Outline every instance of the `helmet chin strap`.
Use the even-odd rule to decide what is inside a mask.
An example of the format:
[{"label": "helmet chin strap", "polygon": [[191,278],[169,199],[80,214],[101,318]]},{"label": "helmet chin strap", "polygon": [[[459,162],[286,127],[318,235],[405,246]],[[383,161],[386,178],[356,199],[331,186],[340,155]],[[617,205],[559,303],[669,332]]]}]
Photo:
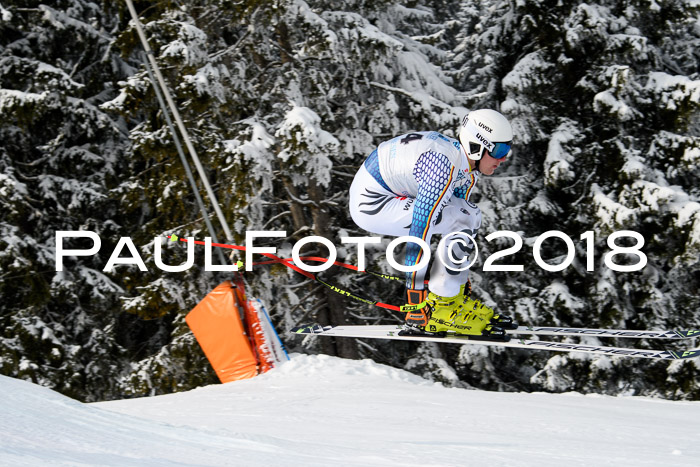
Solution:
[{"label": "helmet chin strap", "polygon": [[481,155],[481,157],[477,160],[475,161],[474,170],[476,170],[480,172],[480,163],[483,159],[488,150],[486,147],[482,146]]},{"label": "helmet chin strap", "polygon": [[[464,153],[467,158],[469,164],[474,163],[473,168],[472,168],[470,164],[470,169],[479,171],[479,167],[481,159],[483,158],[483,153],[482,157],[477,160],[473,159],[470,157],[468,152],[466,146],[460,143],[460,145]],[[485,150],[482,146],[482,154]]]},{"label": "helmet chin strap", "polygon": [[482,156],[478,159],[473,159],[466,153],[466,149],[465,148],[465,153],[470,164],[473,163],[473,167],[470,166],[472,170],[475,170],[480,172],[479,167],[480,169],[480,163],[483,158],[483,153],[486,152],[486,149],[482,147]]},{"label": "helmet chin strap", "polygon": [[474,171],[475,170],[480,172],[480,165],[481,159],[484,157],[482,156],[483,157],[479,159],[475,161],[474,167]]}]

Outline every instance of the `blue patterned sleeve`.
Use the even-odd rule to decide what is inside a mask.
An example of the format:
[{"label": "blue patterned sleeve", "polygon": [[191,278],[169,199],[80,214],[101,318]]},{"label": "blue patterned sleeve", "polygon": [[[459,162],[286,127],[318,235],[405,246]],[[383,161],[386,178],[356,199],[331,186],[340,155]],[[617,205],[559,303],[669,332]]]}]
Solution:
[{"label": "blue patterned sleeve", "polygon": [[465,183],[454,190],[454,196],[469,201],[469,198],[476,184],[478,177],[476,171],[471,171],[466,175],[467,179]]},{"label": "blue patterned sleeve", "polygon": [[454,195],[458,198],[466,199],[467,190],[468,186],[462,185],[454,190]]},{"label": "blue patterned sleeve", "polygon": [[[409,235],[420,238],[430,244],[432,222],[442,202],[450,199],[452,195],[450,191],[455,174],[455,167],[445,155],[430,151],[421,155],[414,169],[414,176],[418,183],[418,191],[414,205],[413,216]],[[408,243],[406,249],[405,266],[412,266],[420,262],[423,252],[419,245],[414,243]],[[423,268],[419,271],[406,272],[406,287],[413,289],[422,289],[424,276],[428,268]]]}]

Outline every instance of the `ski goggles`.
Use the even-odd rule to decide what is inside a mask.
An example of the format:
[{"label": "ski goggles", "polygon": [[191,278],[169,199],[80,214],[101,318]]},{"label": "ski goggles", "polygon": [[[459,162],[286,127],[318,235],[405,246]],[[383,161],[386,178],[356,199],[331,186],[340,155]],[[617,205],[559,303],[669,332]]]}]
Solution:
[{"label": "ski goggles", "polygon": [[473,139],[469,143],[470,152],[473,154],[478,152],[482,148],[486,149],[492,158],[497,159],[503,159],[510,153],[511,149],[512,141],[504,142],[492,142],[477,128],[473,122],[469,121],[466,124],[466,129],[473,135]]},{"label": "ski goggles", "polygon": [[511,146],[512,142],[499,142],[497,143],[493,143],[493,147],[489,151],[490,156],[495,159],[503,159],[509,154],[511,150]]}]

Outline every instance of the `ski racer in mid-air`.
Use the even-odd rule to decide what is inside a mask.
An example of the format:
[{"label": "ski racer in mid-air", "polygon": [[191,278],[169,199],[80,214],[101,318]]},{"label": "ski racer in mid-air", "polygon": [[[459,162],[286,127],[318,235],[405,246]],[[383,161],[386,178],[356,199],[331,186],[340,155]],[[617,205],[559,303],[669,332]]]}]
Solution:
[{"label": "ski racer in mid-air", "polygon": [[[481,210],[469,200],[480,174],[491,175],[510,154],[513,135],[511,125],[501,113],[487,109],[473,110],[462,120],[458,141],[434,131],[424,131],[405,134],[381,143],[368,157],[355,176],[350,191],[350,213],[355,223],[365,230],[380,235],[416,237],[429,245],[432,235],[462,234],[463,242],[446,242],[431,266],[427,290],[424,285],[428,263],[406,274],[406,302],[410,311],[406,315],[405,332],[418,334],[451,332],[489,339],[500,339],[505,335],[504,328],[513,327],[512,319],[498,314],[470,296],[471,289],[467,270],[458,270],[475,246],[471,243],[481,224]],[[421,263],[424,253],[419,244],[410,242],[406,246],[405,265],[410,267]]]}]

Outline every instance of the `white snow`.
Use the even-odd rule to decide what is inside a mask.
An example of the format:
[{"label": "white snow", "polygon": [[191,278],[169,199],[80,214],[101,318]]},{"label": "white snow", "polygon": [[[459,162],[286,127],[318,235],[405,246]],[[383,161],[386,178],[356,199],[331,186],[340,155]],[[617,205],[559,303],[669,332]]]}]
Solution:
[{"label": "white snow", "polygon": [[549,185],[554,185],[574,179],[576,174],[572,166],[575,161],[575,154],[572,154],[570,149],[566,148],[567,143],[574,141],[580,134],[577,129],[575,123],[570,121],[564,121],[552,134],[548,144],[547,155],[544,163],[545,171],[545,183]]},{"label": "white snow", "polygon": [[28,382],[0,376],[0,465],[25,466],[271,466],[395,465],[486,466],[695,466],[700,455],[700,402],[674,402],[645,398],[487,392],[447,388],[402,371],[366,360],[354,361],[325,356],[294,355],[291,361],[257,378],[165,396],[89,404],[80,403]]},{"label": "white snow", "polygon": [[226,102],[226,90],[224,85],[221,80],[229,74],[225,67],[220,67],[214,66],[210,63],[206,63],[203,67],[199,68],[194,75],[183,74],[181,88],[186,83],[194,88],[199,96],[210,96],[221,103]]},{"label": "white snow", "polygon": [[161,52],[161,57],[180,57],[187,65],[194,66],[200,66],[207,61],[208,55],[206,50],[207,36],[202,30],[191,24],[173,20],[172,24],[179,26],[178,39],[169,43]]},{"label": "white snow", "polygon": [[624,227],[632,223],[636,215],[636,211],[625,206],[617,202],[604,193],[605,192],[595,183],[591,185],[591,191],[593,194],[593,201],[594,213],[598,220],[595,227],[604,231],[614,231],[620,227]]},{"label": "white snow", "polygon": [[280,125],[275,134],[276,137],[286,142],[286,147],[279,152],[277,157],[286,162],[302,149],[303,150],[307,175],[303,176],[291,174],[295,185],[301,185],[307,176],[312,177],[322,185],[327,186],[331,180],[330,168],[333,164],[329,156],[336,152],[340,145],[339,141],[330,133],[321,128],[322,118],[310,108],[292,104],[292,108],[286,113],[284,121]]},{"label": "white snow", "polygon": [[11,112],[16,108],[33,105],[40,105],[48,97],[50,93],[46,91],[39,93],[26,92],[10,89],[0,89],[0,111],[4,114]]},{"label": "white snow", "polygon": [[660,97],[663,107],[674,110],[679,104],[688,100],[695,103],[700,102],[700,80],[693,80],[685,76],[675,76],[662,72],[654,72],[649,74],[649,79],[645,87],[654,91],[654,93]]},{"label": "white snow", "polygon": [[5,22],[9,22],[11,21],[13,16],[11,12],[7,10],[0,4],[0,20],[1,20]]}]

